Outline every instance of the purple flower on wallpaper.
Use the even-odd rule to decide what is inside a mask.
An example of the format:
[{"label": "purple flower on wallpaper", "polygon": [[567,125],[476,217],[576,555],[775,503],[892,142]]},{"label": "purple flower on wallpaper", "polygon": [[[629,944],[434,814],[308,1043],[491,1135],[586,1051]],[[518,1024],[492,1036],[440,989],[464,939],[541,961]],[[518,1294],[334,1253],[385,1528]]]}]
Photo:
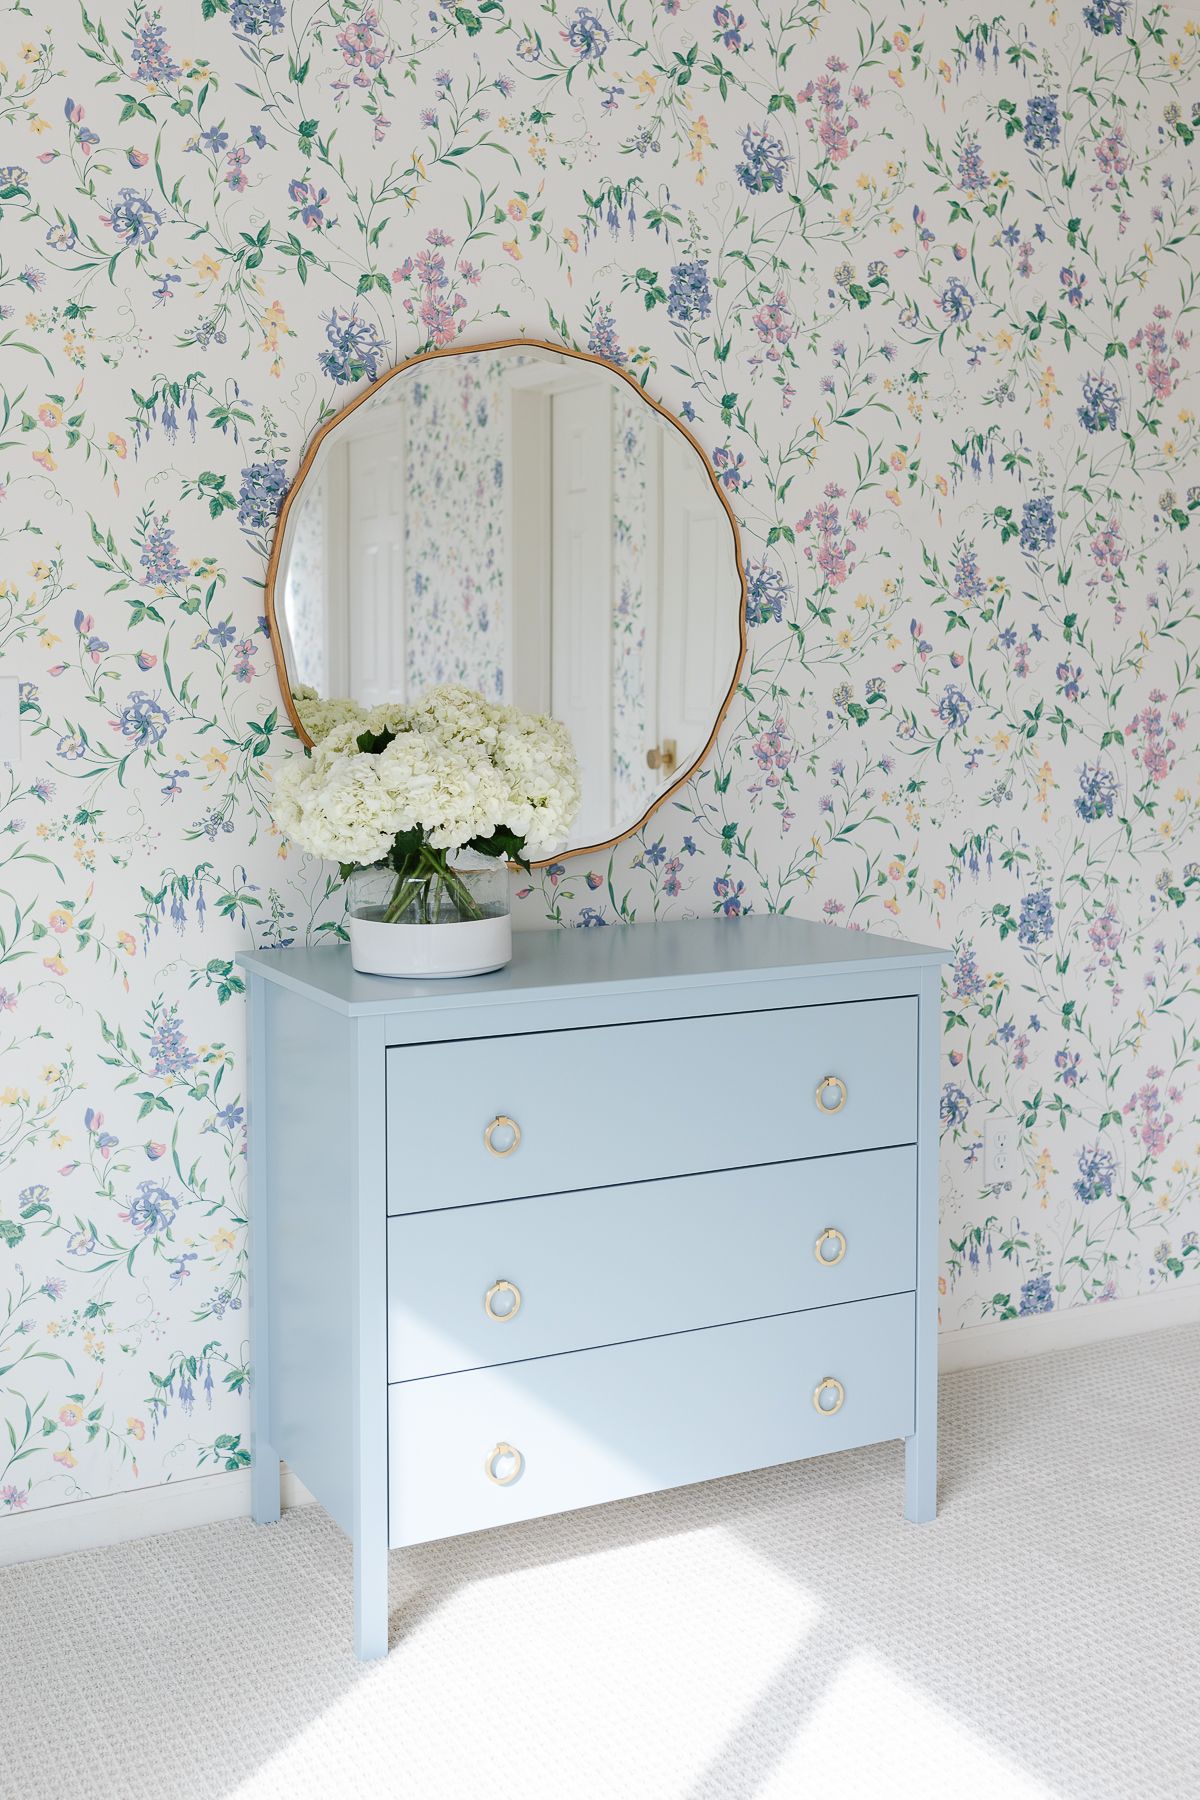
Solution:
[{"label": "purple flower on wallpaper", "polygon": [[977,599],[986,592],[986,585],[979,573],[977,551],[973,545],[968,545],[960,551],[951,566],[954,579],[954,597],[961,601]]},{"label": "purple flower on wallpaper", "polygon": [[1091,822],[1113,817],[1118,788],[1116,776],[1109,770],[1098,763],[1094,765],[1085,765],[1079,774],[1079,791],[1074,803],[1076,812],[1081,819]]},{"label": "purple flower on wallpaper", "polygon": [[782,622],[784,607],[790,596],[791,589],[783,574],[763,561],[747,563],[745,572],[747,585],[746,612],[747,624],[753,626]]},{"label": "purple flower on wallpaper", "polygon": [[735,166],[735,173],[742,186],[752,193],[782,192],[785,178],[790,166],[790,159],[781,141],[764,129],[750,126],[744,131],[742,139],[742,161]]},{"label": "purple flower on wallpaper", "polygon": [[139,248],[151,244],[157,236],[162,223],[161,215],[156,211],[149,198],[130,187],[123,187],[114,201],[110,203],[108,214],[102,215],[103,221],[129,247]]},{"label": "purple flower on wallpaper", "polygon": [[955,961],[952,974],[954,996],[959,999],[968,999],[976,997],[984,990],[985,982],[978,969],[977,956],[974,949],[964,948],[959,953]]},{"label": "purple flower on wallpaper", "polygon": [[157,519],[146,535],[139,557],[143,572],[143,584],[151,586],[168,586],[184,580],[187,570],[177,553],[172,529],[167,518]]},{"label": "purple flower on wallpaper", "polygon": [[144,15],[132,38],[130,55],[135,79],[143,83],[160,85],[178,81],[182,72],[180,66],[174,62],[161,21],[161,13],[157,9]]},{"label": "purple flower on wallpaper", "polygon": [[160,743],[165,736],[172,716],[156,699],[141,690],[133,690],[118,716],[119,728],[122,736],[133,739],[138,748],[148,748]]},{"label": "purple flower on wallpaper", "polygon": [[1099,1144],[1080,1150],[1077,1160],[1078,1175],[1073,1185],[1073,1191],[1081,1203],[1087,1205],[1112,1195],[1117,1171],[1116,1159],[1110,1150]]},{"label": "purple flower on wallpaper", "polygon": [[988,188],[988,179],[979,142],[974,138],[967,138],[959,151],[957,167],[957,182],[960,189],[970,198],[975,199]]},{"label": "purple flower on wallpaper", "polygon": [[330,347],[318,357],[319,366],[338,384],[375,380],[387,348],[375,325],[369,320],[360,317],[355,310],[334,309],[330,314],[321,316],[326,326],[326,338]]},{"label": "purple flower on wallpaper", "polygon": [[256,38],[282,32],[286,22],[286,14],[283,0],[231,0],[229,11],[231,27],[236,34],[248,38]]},{"label": "purple flower on wallpaper", "polygon": [[174,1221],[178,1212],[179,1202],[160,1184],[147,1180],[139,1184],[135,1197],[130,1201],[127,1213],[121,1216],[145,1236],[166,1232]]},{"label": "purple flower on wallpaper", "polygon": [[265,461],[252,463],[243,470],[237,509],[238,520],[244,529],[253,532],[263,532],[271,528],[288,488],[285,464],[282,457]]},{"label": "purple flower on wallpaper", "polygon": [[1021,1316],[1048,1313],[1054,1311],[1054,1300],[1050,1275],[1041,1274],[1033,1277],[1022,1284],[1018,1311]]},{"label": "purple flower on wallpaper", "polygon": [[1082,382],[1083,404],[1078,410],[1077,416],[1087,432],[1094,434],[1117,427],[1120,396],[1114,382],[1101,373],[1084,377]]},{"label": "purple flower on wallpaper", "polygon": [[572,22],[562,35],[564,40],[576,54],[580,61],[596,61],[603,57],[610,41],[610,35],[593,11],[585,7],[579,7]]},{"label": "purple flower on wallpaper", "polygon": [[1054,95],[1033,95],[1027,104],[1024,131],[1024,141],[1026,148],[1036,153],[1057,146],[1060,136],[1058,97]]},{"label": "purple flower on wallpaper", "polygon": [[1018,941],[1023,947],[1032,948],[1052,937],[1054,923],[1053,910],[1049,888],[1042,888],[1022,898],[1019,909],[1018,932]]},{"label": "purple flower on wallpaper", "polygon": [[953,684],[948,684],[945,688],[937,709],[938,719],[951,730],[958,730],[965,726],[969,720],[973,709],[971,702],[961,688]]},{"label": "purple flower on wallpaper", "polygon": [[1090,0],[1083,8],[1083,19],[1089,30],[1096,36],[1122,35],[1129,0]]},{"label": "purple flower on wallpaper", "polygon": [[1055,539],[1054,503],[1052,497],[1043,495],[1027,500],[1023,507],[1019,538],[1020,548],[1028,554],[1035,555],[1042,550],[1053,546]]},{"label": "purple flower on wallpaper", "polygon": [[150,1034],[148,1054],[153,1072],[156,1076],[165,1077],[185,1074],[196,1065],[198,1058],[188,1047],[177,1008],[173,1006],[165,1011]]},{"label": "purple flower on wallpaper", "polygon": [[968,286],[957,277],[949,277],[936,303],[938,308],[952,324],[965,324],[969,322],[975,305],[975,297]]},{"label": "purple flower on wallpaper", "polygon": [[706,265],[700,258],[676,264],[671,270],[668,297],[668,314],[676,323],[689,323],[695,320],[708,318],[711,307],[711,293]]},{"label": "purple flower on wallpaper", "polygon": [[588,348],[592,353],[618,365],[624,365],[626,356],[618,341],[614,319],[610,308],[605,308],[596,314],[588,338]]},{"label": "purple flower on wallpaper", "polygon": [[958,1085],[947,1083],[943,1089],[939,1104],[939,1115],[944,1126],[955,1127],[962,1125],[966,1120],[969,1112],[970,1102],[964,1090]]}]

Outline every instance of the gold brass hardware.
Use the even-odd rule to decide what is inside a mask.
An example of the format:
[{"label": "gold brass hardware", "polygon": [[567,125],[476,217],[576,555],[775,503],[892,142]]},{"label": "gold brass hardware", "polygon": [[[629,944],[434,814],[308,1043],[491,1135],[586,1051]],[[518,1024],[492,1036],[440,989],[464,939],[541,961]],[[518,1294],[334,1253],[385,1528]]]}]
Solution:
[{"label": "gold brass hardware", "polygon": [[[519,1126],[515,1120],[505,1115],[497,1115],[485,1129],[483,1134],[486,1147],[491,1154],[498,1157],[505,1157],[514,1153],[520,1145],[522,1133]],[[493,1142],[493,1134],[499,1129],[511,1130],[513,1137],[512,1143],[502,1149]]]},{"label": "gold brass hardware", "polygon": [[[845,1235],[836,1228],[828,1227],[819,1234],[814,1245],[814,1254],[817,1261],[826,1267],[836,1266],[846,1254],[847,1242]],[[836,1254],[827,1257],[824,1252],[827,1244],[837,1245]]]},{"label": "gold brass hardware", "polygon": [[[827,1376],[821,1380],[813,1390],[812,1400],[815,1409],[824,1417],[831,1417],[839,1411],[844,1401],[845,1393],[843,1385],[835,1378]],[[829,1406],[822,1405],[822,1396],[831,1392],[837,1395],[833,1405]]]},{"label": "gold brass hardware", "polygon": [[[515,1318],[520,1310],[522,1303],[522,1292],[511,1282],[501,1279],[492,1284],[484,1298],[484,1308],[489,1318],[497,1322],[506,1322]],[[493,1302],[496,1296],[505,1293],[512,1295],[512,1305],[508,1311],[498,1312],[494,1309]]]},{"label": "gold brass hardware", "polygon": [[659,745],[652,746],[648,751],[646,757],[647,765],[653,770],[660,770],[665,774],[671,774],[677,766],[677,740],[667,738]]},{"label": "gold brass hardware", "polygon": [[[831,1115],[840,1112],[846,1103],[848,1095],[847,1085],[842,1079],[834,1075],[825,1075],[818,1084],[815,1093],[815,1101],[819,1110],[826,1114]],[[828,1088],[836,1089],[838,1096],[836,1104],[830,1105],[826,1103],[825,1094]]]},{"label": "gold brass hardware", "polygon": [[[517,1479],[524,1470],[524,1458],[521,1452],[507,1443],[501,1442],[496,1444],[485,1460],[484,1468],[488,1478],[493,1484],[502,1486],[509,1485]],[[510,1457],[515,1459],[513,1471],[506,1475],[500,1475],[495,1472],[495,1464],[502,1457]]]}]

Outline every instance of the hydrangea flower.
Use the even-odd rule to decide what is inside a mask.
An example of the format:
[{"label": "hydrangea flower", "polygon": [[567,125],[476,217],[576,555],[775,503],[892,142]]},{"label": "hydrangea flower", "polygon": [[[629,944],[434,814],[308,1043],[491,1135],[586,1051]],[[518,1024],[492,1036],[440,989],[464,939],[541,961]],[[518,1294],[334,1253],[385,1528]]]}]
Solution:
[{"label": "hydrangea flower", "polygon": [[230,11],[230,23],[235,34],[248,38],[254,38],[281,33],[285,29],[286,18],[284,0],[231,0]]},{"label": "hydrangea flower", "polygon": [[282,457],[249,464],[243,471],[237,509],[238,520],[245,530],[261,532],[271,528],[288,488],[285,466]]},{"label": "hydrangea flower", "polygon": [[1054,1311],[1054,1301],[1050,1276],[1046,1274],[1040,1274],[1031,1278],[1021,1285],[1018,1311],[1021,1316],[1048,1313]]}]

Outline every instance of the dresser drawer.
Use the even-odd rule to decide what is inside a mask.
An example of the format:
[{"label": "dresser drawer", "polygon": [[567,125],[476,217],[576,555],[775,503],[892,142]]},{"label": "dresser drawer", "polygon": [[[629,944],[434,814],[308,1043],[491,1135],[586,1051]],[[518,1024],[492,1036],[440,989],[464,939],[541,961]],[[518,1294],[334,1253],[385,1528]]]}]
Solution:
[{"label": "dresser drawer", "polygon": [[388,1234],[389,1380],[394,1382],[899,1292],[915,1286],[916,1150],[899,1148],[394,1217]]},{"label": "dresser drawer", "polygon": [[[913,1430],[914,1296],[897,1296],[393,1386],[389,1390],[390,1543],[395,1547],[910,1434]],[[826,1377],[839,1382],[844,1397],[838,1411],[818,1417],[813,1392]],[[489,1478],[488,1469],[500,1476],[518,1471],[508,1486]],[[511,1446],[521,1458],[493,1456],[500,1446]]]},{"label": "dresser drawer", "polygon": [[[388,1212],[410,1212],[915,1142],[917,1001],[908,997],[390,1048],[387,1054]],[[845,1086],[822,1088],[823,1108],[816,1099],[818,1084],[828,1075]],[[517,1133],[493,1123],[499,1116],[515,1122]]]}]

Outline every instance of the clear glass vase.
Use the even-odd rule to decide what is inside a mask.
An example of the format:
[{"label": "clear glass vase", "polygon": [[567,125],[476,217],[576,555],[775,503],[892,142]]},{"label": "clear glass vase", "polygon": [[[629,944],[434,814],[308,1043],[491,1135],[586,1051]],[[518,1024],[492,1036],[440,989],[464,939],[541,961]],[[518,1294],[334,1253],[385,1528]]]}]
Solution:
[{"label": "clear glass vase", "polygon": [[501,858],[486,858],[466,850],[449,854],[425,848],[396,867],[386,862],[352,871],[348,883],[348,921],[353,965],[359,972],[415,978],[479,974],[501,967],[511,959],[510,887],[507,863]]}]

